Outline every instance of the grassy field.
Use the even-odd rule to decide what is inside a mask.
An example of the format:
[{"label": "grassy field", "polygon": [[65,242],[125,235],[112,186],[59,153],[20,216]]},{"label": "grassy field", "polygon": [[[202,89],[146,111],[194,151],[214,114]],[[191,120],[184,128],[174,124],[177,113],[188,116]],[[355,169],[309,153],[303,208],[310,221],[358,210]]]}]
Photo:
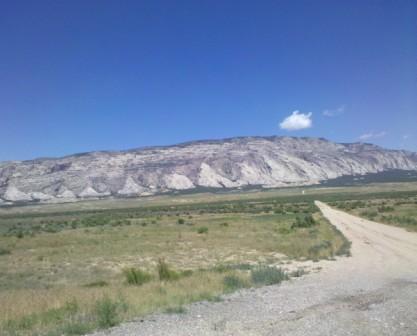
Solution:
[{"label": "grassy field", "polygon": [[79,335],[100,328],[105,328],[152,312],[183,313],[185,304],[201,300],[219,300],[220,295],[240,288],[277,283],[291,276],[299,276],[303,272],[285,273],[281,270],[297,260],[316,260],[349,254],[349,242],[323,218],[312,201],[318,199],[340,207],[357,202],[394,202],[399,206],[412,207],[417,197],[417,185],[409,183],[372,185],[351,188],[305,189],[304,194],[298,189],[279,190],[260,192],[171,196],[160,196],[148,199],[110,200],[61,205],[32,206],[0,209],[0,335]]},{"label": "grassy field", "polygon": [[113,210],[148,207],[165,206],[176,206],[228,202],[248,201],[259,200],[274,200],[284,202],[294,202],[314,199],[318,197],[324,200],[329,201],[341,198],[344,199],[353,199],[358,196],[362,197],[366,197],[394,191],[397,192],[415,192],[417,189],[417,182],[412,181],[407,183],[372,183],[364,185],[356,186],[322,187],[312,186],[293,188],[270,189],[252,190],[247,192],[243,192],[236,190],[211,193],[207,192],[203,193],[196,193],[172,195],[162,195],[137,198],[117,199],[107,199],[58,204],[31,205],[15,207],[0,207],[0,215],[27,214],[32,215],[38,213],[45,213],[68,212]]},{"label": "grassy field", "polygon": [[417,193],[405,193],[402,195],[395,195],[398,197],[393,197],[393,195],[388,194],[383,197],[377,199],[369,198],[362,198],[358,200],[340,201],[332,203],[330,204],[340,209],[361,217],[371,220],[391,225],[402,227],[410,231],[417,231]]},{"label": "grassy field", "polygon": [[270,269],[266,265],[285,265],[295,259],[320,259],[348,253],[349,245],[342,235],[324,220],[310,199],[304,202],[291,200],[263,199],[177,205],[158,205],[106,210],[87,210],[56,212],[29,212],[1,214],[0,219],[0,321],[2,335],[43,335],[80,334],[102,327],[106,327],[155,311],[182,312],[184,304],[199,300],[216,300],[220,294],[244,287],[278,282],[288,277],[275,267]]}]

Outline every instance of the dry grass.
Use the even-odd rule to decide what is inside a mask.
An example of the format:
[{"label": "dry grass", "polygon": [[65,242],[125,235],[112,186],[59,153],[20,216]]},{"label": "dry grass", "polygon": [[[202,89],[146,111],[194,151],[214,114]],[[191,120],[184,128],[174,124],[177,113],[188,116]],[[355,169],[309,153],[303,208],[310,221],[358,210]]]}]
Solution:
[{"label": "dry grass", "polygon": [[366,218],[375,221],[391,225],[402,227],[410,231],[417,231],[417,196],[407,195],[403,197],[391,198],[390,197],[378,199],[370,199],[358,201],[352,200],[351,201],[337,202],[334,205],[357,216]]},{"label": "dry grass", "polygon": [[[146,217],[129,217],[129,225],[116,226],[106,225],[89,228],[67,229],[54,233],[39,233],[21,238],[14,236],[0,236],[0,246],[11,252],[0,257],[0,334],[34,335],[38,332],[48,331],[48,335],[60,335],[68,333],[82,333],[102,325],[99,318],[100,312],[118,315],[109,324],[130,319],[156,311],[174,311],[187,303],[205,299],[209,300],[231,289],[225,278],[237,279],[245,286],[250,285],[250,265],[287,263],[289,259],[315,259],[332,257],[344,245],[344,238],[317,212],[313,214],[316,224],[308,228],[292,228],[300,209],[311,206],[289,205],[296,213],[286,211],[274,213],[273,209],[257,213],[245,212],[223,213],[196,210],[191,214],[166,213],[162,215]],[[123,271],[131,266],[153,274],[150,281],[136,286],[128,285]],[[164,260],[176,276],[170,281],[159,281],[157,266],[159,260]],[[218,264],[245,264],[249,267],[225,268],[223,272],[219,272]],[[105,297],[103,309],[97,309],[97,303]],[[202,227],[208,227],[204,235],[197,231]],[[178,218],[185,218],[184,224],[178,224]]]},{"label": "dry grass", "polygon": [[295,196],[300,196],[304,190],[306,196],[313,195],[319,199],[324,195],[359,194],[366,194],[396,191],[413,191],[417,190],[417,182],[392,182],[388,183],[370,183],[365,185],[355,186],[328,187],[312,186],[271,189],[262,189],[253,190],[249,192],[236,190],[223,193],[219,192],[215,193],[208,192],[174,195],[160,195],[148,197],[144,197],[123,199],[116,199],[85,201],[75,203],[32,205],[22,207],[0,208],[0,214],[35,213],[42,212],[73,211],[99,209],[118,209],[144,207],[156,205],[166,206],[202,203],[223,202],[237,200],[250,200],[257,199],[261,200],[271,198],[283,199]]},{"label": "dry grass", "polygon": [[[0,266],[3,271],[0,275],[0,288],[8,289],[15,288],[41,288],[46,286],[59,285],[85,284],[104,278],[110,282],[119,281],[118,276],[126,267],[139,267],[150,270],[154,269],[160,257],[177,269],[186,269],[209,268],[219,263],[269,262],[280,262],[284,255],[294,258],[309,257],[309,249],[325,240],[331,241],[336,249],[342,239],[333,233],[330,226],[323,222],[317,214],[319,224],[313,228],[292,230],[289,228],[295,217],[291,215],[264,215],[238,214],[231,216],[208,214],[194,219],[195,225],[176,225],[171,217],[164,218],[156,224],[144,227],[138,225],[102,228],[68,230],[53,234],[46,233],[20,239],[13,237],[0,237],[0,244],[7,246],[11,253],[0,257]],[[195,228],[201,225],[209,227],[209,233],[200,235]],[[229,223],[227,227],[220,225],[225,221]],[[330,252],[323,250],[323,257]]]},{"label": "dry grass", "polygon": [[121,283],[99,288],[89,288],[74,286],[57,287],[48,289],[24,289],[4,291],[0,291],[0,300],[2,304],[0,308],[0,315],[3,321],[20,319],[25,316],[63,307],[68,302],[76,301],[83,311],[87,313],[91,311],[96,301],[105,296],[115,300],[122,298],[130,308],[123,318],[127,319],[146,314],[174,304],[180,305],[202,299],[208,299],[223,292],[223,280],[224,274],[215,272],[197,272],[191,277],[186,277],[174,282],[152,282],[139,286],[125,286]]}]

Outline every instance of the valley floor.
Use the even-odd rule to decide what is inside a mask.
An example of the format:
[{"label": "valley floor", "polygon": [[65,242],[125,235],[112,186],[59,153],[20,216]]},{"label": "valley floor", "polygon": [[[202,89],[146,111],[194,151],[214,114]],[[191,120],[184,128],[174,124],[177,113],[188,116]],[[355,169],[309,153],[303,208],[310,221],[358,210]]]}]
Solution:
[{"label": "valley floor", "polygon": [[417,233],[363,219],[332,208],[321,202],[316,202],[324,216],[344,234],[352,243],[351,249],[352,257],[339,257],[337,262],[323,260],[316,263],[323,269],[317,273],[311,273],[301,278],[285,282],[280,285],[243,290],[225,297],[223,302],[210,303],[204,302],[191,305],[185,314],[160,314],[151,316],[142,321],[127,323],[108,331],[94,334],[115,336],[128,335],[180,336],[185,335],[328,335],[410,335],[417,335],[417,246]]}]

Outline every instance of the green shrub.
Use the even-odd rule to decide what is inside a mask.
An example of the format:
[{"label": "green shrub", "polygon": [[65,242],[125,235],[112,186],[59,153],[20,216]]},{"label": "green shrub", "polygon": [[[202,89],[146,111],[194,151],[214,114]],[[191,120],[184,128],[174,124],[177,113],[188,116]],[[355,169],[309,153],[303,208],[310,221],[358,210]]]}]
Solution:
[{"label": "green shrub", "polygon": [[185,220],[181,218],[180,217],[177,221],[177,223],[181,225],[184,224],[185,224]]},{"label": "green shrub", "polygon": [[16,320],[8,320],[5,325],[7,330],[13,331],[9,334],[13,335],[17,335],[18,334],[14,331],[21,330],[28,330],[32,328],[38,321],[38,316],[34,314],[29,314],[31,315],[24,316]]},{"label": "green shrub", "polygon": [[8,249],[0,247],[0,255],[6,255],[11,254],[11,251]]},{"label": "green shrub", "polygon": [[103,287],[108,286],[108,282],[107,282],[103,280],[100,280],[96,281],[89,283],[83,286],[86,287],[92,288],[97,287]]},{"label": "green shrub", "polygon": [[314,226],[316,223],[312,215],[310,214],[303,216],[302,218],[297,216],[296,219],[296,220],[292,225],[291,227],[292,229],[297,228],[308,228]]},{"label": "green shrub", "polygon": [[213,267],[213,269],[214,271],[220,273],[224,273],[229,270],[230,270],[229,265],[222,264],[218,264]]},{"label": "green shrub", "polygon": [[199,234],[204,234],[208,233],[208,227],[202,226],[204,227],[199,227],[197,231]]},{"label": "green shrub", "polygon": [[286,226],[280,226],[278,229],[278,233],[281,234],[289,234],[291,233],[291,229]]},{"label": "green shrub", "polygon": [[238,270],[248,271],[253,269],[254,266],[248,263],[237,263],[239,264],[234,264],[230,265],[231,269]]},{"label": "green shrub", "polygon": [[95,309],[95,313],[97,317],[97,322],[100,328],[107,328],[112,327],[116,325],[120,322],[119,311],[119,303],[112,301],[109,297],[104,297],[96,302]]},{"label": "green shrub", "polygon": [[59,332],[60,335],[84,335],[91,332],[93,329],[92,325],[85,322],[79,321],[75,322],[70,322],[66,324],[63,325]]},{"label": "green shrub", "polygon": [[246,287],[246,284],[244,280],[239,277],[235,275],[228,275],[224,277],[223,282],[224,287],[226,291],[233,291],[242,288]]},{"label": "green shrub", "polygon": [[170,269],[168,265],[163,259],[159,259],[157,267],[159,279],[161,281],[170,281],[177,280],[181,277],[179,273],[175,271]]},{"label": "green shrub", "polygon": [[123,271],[124,275],[125,275],[126,281],[129,285],[142,285],[147,282],[149,282],[152,278],[151,274],[148,273],[140,269],[132,268],[128,268]]},{"label": "green shrub", "polygon": [[193,273],[193,271],[191,270],[183,270],[185,271],[181,271],[180,274],[181,277],[187,277],[192,275]]},{"label": "green shrub", "polygon": [[290,273],[290,277],[294,277],[297,278],[302,276],[306,274],[306,271],[302,268],[298,268],[298,269],[293,271]]},{"label": "green shrub", "polygon": [[412,217],[404,216],[394,216],[395,220],[395,222],[397,222],[404,225],[417,225],[417,219]]},{"label": "green shrub", "polygon": [[[325,251],[326,251],[330,249],[332,251],[333,247],[331,242],[326,240],[323,240],[311,246],[308,250],[308,254],[310,259],[316,260],[324,255],[320,252]],[[334,253],[331,253],[331,254],[332,255]]]},{"label": "green shrub", "polygon": [[178,306],[176,307],[170,307],[166,308],[164,312],[168,314],[182,314],[186,313],[186,309],[182,306]]},{"label": "green shrub", "polygon": [[366,210],[359,213],[359,215],[363,217],[365,217],[371,219],[375,219],[375,217],[379,214],[374,210]]},{"label": "green shrub", "polygon": [[387,206],[383,205],[379,207],[378,208],[378,212],[390,212],[394,211],[394,208],[390,206]]},{"label": "green shrub", "polygon": [[213,269],[214,271],[220,273],[224,273],[228,271],[235,270],[241,270],[246,271],[251,270],[254,266],[250,265],[252,264],[244,263],[240,263],[236,264],[220,264],[216,265]]},{"label": "green shrub", "polygon": [[283,281],[288,279],[288,276],[282,269],[273,267],[265,266],[260,266],[251,271],[251,278],[253,283],[259,285],[270,285],[277,284]]},{"label": "green shrub", "polygon": [[351,242],[347,240],[347,239],[343,237],[344,239],[342,244],[339,248],[335,253],[335,255],[340,256],[347,256],[347,257],[351,256],[350,247],[351,249]]}]

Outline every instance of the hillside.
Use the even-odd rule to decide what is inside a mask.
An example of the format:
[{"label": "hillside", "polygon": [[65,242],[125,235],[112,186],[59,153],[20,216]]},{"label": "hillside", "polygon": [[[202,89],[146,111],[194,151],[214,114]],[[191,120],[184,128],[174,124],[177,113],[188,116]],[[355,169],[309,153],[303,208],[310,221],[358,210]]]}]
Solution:
[{"label": "hillside", "polygon": [[361,175],[398,169],[403,170],[417,170],[417,153],[384,149],[375,145],[362,143],[342,144],[335,143],[319,138],[271,137],[241,137],[221,140],[212,140],[191,142],[165,147],[153,147],[114,152],[106,151],[77,154],[59,158],[49,158],[24,161],[12,161],[0,163],[0,204],[30,202],[64,202],[95,198],[112,197],[134,197],[181,190],[191,190],[199,188],[240,188],[250,186],[259,186],[264,188],[309,185],[348,175]]}]

